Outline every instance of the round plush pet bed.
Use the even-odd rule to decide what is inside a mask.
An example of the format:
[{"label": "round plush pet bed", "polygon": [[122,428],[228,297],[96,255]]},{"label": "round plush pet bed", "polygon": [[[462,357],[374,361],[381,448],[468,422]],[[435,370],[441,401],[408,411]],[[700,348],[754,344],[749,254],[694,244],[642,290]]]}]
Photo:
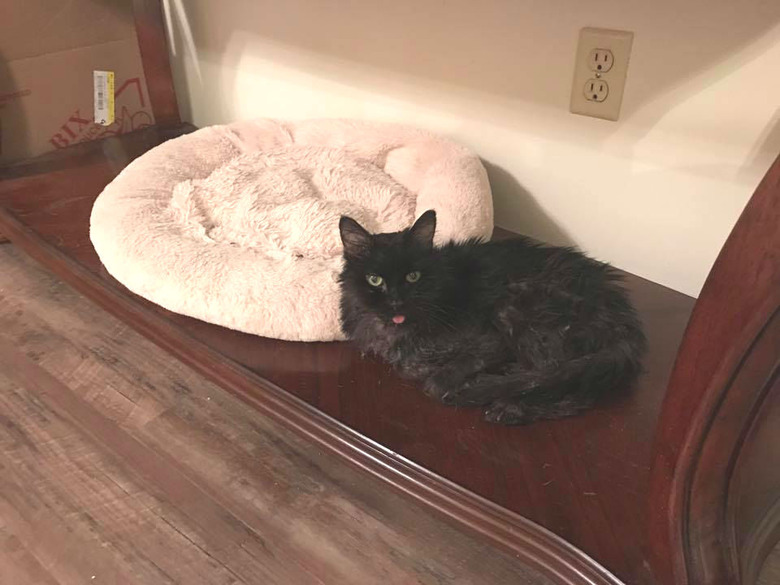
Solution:
[{"label": "round plush pet bed", "polygon": [[340,215],[349,215],[373,232],[397,231],[409,227],[424,210],[435,209],[438,215],[436,242],[490,236],[493,224],[492,200],[486,173],[478,158],[465,148],[424,131],[396,125],[340,120],[314,120],[299,122],[257,120],[211,127],[166,142],[131,163],[97,198],[91,216],[91,240],[108,272],[132,291],[172,311],[245,332],[289,340],[309,341],[342,339],[338,316],[339,291],[337,278],[341,268],[341,245],[338,226]]}]

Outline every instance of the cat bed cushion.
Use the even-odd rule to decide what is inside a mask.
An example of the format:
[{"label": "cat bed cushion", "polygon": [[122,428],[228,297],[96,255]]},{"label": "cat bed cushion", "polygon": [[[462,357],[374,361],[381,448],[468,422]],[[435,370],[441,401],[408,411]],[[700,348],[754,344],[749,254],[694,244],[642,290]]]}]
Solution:
[{"label": "cat bed cushion", "polygon": [[233,329],[269,337],[301,341],[340,340],[338,277],[343,259],[338,224],[341,215],[350,215],[373,233],[405,229],[428,208],[437,210],[437,242],[491,236],[493,221],[492,199],[486,173],[478,157],[462,146],[422,130],[396,125],[344,120],[313,120],[298,122],[256,120],[211,127],[165,142],[132,162],[101,192],[92,209],[90,238],[107,271],[131,291],[170,310]]}]

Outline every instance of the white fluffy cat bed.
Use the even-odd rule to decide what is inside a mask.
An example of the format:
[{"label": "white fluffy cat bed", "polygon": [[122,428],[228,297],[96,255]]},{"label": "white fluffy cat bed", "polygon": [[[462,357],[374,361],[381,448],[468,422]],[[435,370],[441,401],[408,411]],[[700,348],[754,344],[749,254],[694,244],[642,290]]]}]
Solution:
[{"label": "white fluffy cat bed", "polygon": [[408,227],[425,209],[437,210],[437,242],[491,235],[493,224],[492,200],[486,173],[478,157],[463,147],[426,132],[404,126],[342,120],[315,120],[300,122],[257,120],[209,127],[162,144],[131,163],[97,198],[91,216],[91,241],[108,271],[130,290],[170,310],[244,332],[288,340],[319,341],[342,339],[338,317],[339,292],[337,278],[341,268],[340,215],[349,215],[374,232],[395,231]]}]

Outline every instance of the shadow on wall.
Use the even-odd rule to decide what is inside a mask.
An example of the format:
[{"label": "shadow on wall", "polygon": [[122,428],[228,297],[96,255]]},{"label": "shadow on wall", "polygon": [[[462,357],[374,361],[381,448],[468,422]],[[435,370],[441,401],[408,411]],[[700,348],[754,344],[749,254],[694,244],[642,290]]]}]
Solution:
[{"label": "shadow on wall", "polygon": [[[647,101],[683,84],[715,65],[730,60],[732,70],[751,58],[739,52],[755,42],[780,22],[780,3],[775,0],[753,0],[745,4],[727,0],[664,0],[630,3],[618,0],[540,2],[531,0],[494,0],[482,3],[465,0],[440,1],[430,0],[369,0],[337,4],[303,0],[231,0],[215,3],[208,0],[188,1],[186,17],[200,51],[228,56],[232,37],[243,32],[277,44],[381,70],[473,89],[489,94],[542,103],[567,103],[578,30],[585,24],[636,30],[632,69],[643,73],[630,79],[630,95],[625,96],[624,115],[629,116]],[[566,90],[556,95],[549,92],[554,88]],[[182,0],[166,0],[179,5]]]},{"label": "shadow on wall", "polygon": [[532,231],[524,234],[547,243],[564,246],[576,246],[577,244],[568,233],[551,219],[528,190],[524,188],[514,176],[501,167],[483,159],[482,162],[488,175],[496,206],[495,210],[496,224],[501,224],[500,217],[522,217],[523,225],[532,226]]},{"label": "shadow on wall", "polygon": [[752,170],[756,168],[763,169],[768,168],[780,154],[780,107],[778,107],[772,119],[767,125],[762,135],[758,138],[740,171],[740,178],[752,181],[754,174]]},{"label": "shadow on wall", "polygon": [[[291,0],[281,3],[268,0],[189,0],[164,0],[172,26],[178,88],[189,87],[198,92],[199,111],[208,111],[208,123],[237,119],[251,110],[251,98],[235,85],[238,72],[270,76],[273,82],[286,79],[293,86],[307,83],[353,100],[352,108],[337,112],[334,100],[327,101],[327,116],[382,116],[382,102],[393,101],[433,108],[467,123],[475,117],[505,129],[600,148],[622,158],[632,158],[634,149],[667,113],[780,44],[780,3],[775,0],[751,0],[750,9],[732,0],[661,0],[651,3],[626,3],[621,0],[596,0],[584,4],[575,0],[541,3],[530,0],[495,0],[480,4],[469,1],[400,0],[391,3],[375,0],[340,4],[338,8],[312,0]],[[619,123],[588,124],[586,132],[572,131],[585,125],[567,112],[578,31],[585,23],[636,31],[628,85]],[[739,120],[731,117],[726,125],[691,121],[691,134],[712,145],[730,142]],[[776,138],[734,172],[737,179],[756,176],[767,168],[780,148]],[[200,78],[201,63],[219,69],[219,84],[212,77]],[[301,117],[323,114],[314,99],[308,109],[300,103]],[[179,95],[185,115],[192,113],[188,95]],[[673,165],[674,153],[658,153],[666,166]],[[191,65],[189,74],[182,65],[185,60]],[[200,79],[185,79],[192,72]]]}]

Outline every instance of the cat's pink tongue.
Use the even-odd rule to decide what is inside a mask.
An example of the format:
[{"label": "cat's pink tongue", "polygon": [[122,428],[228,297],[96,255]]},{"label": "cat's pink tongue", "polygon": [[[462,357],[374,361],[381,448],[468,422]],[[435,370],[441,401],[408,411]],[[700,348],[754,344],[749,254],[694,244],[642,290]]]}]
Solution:
[{"label": "cat's pink tongue", "polygon": [[404,323],[405,319],[405,315],[397,315],[393,316],[392,321],[396,324],[400,324]]}]

